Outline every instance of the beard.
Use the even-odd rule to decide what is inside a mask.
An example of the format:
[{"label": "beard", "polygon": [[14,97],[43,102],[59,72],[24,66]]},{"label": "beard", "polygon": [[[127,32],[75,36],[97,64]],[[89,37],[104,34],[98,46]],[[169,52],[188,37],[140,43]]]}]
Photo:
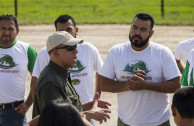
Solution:
[{"label": "beard", "polygon": [[[129,34],[129,39],[131,43],[134,47],[140,48],[144,46],[148,43],[149,39],[149,35],[145,40],[142,40],[142,37],[138,35],[135,35],[131,37]],[[135,37],[137,37],[141,40],[137,40],[133,41],[134,36]]]},{"label": "beard", "polygon": [[11,36],[2,35],[0,39],[0,43],[1,45],[8,46],[12,45],[12,43],[13,43],[15,39],[12,39]]}]

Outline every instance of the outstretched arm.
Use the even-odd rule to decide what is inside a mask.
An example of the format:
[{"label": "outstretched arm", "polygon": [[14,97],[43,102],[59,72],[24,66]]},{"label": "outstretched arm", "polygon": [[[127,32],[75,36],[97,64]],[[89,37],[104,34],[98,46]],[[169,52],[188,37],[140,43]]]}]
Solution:
[{"label": "outstretched arm", "polygon": [[86,111],[81,112],[80,114],[86,115],[85,116],[87,120],[92,119],[93,119],[100,122],[101,124],[104,120],[106,123],[107,119],[110,119],[110,117],[108,113],[112,112],[110,111],[108,106],[112,105],[111,104],[105,101],[100,100],[99,98],[99,94],[97,93],[96,92],[95,98],[93,102],[90,102],[90,105],[92,105],[91,109],[90,109]]}]

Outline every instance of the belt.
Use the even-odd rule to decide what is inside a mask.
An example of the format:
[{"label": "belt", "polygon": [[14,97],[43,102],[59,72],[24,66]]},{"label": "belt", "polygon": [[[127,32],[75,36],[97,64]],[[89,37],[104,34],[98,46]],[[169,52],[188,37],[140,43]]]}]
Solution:
[{"label": "belt", "polygon": [[15,107],[16,107],[25,101],[22,101],[24,100],[20,101],[16,101],[11,103],[1,104],[0,106],[0,110],[4,110],[9,109]]}]

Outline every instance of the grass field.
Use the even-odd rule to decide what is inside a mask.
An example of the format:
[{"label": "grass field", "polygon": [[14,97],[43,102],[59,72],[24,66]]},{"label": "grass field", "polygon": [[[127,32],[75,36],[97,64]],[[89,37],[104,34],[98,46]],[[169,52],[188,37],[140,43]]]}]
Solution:
[{"label": "grass field", "polygon": [[[79,24],[87,23],[94,24],[98,23],[100,24],[107,23],[111,24],[112,23],[120,23],[118,24],[127,23],[131,23],[132,20],[136,13],[141,12],[145,12],[149,13],[154,17],[156,24],[169,25],[194,25],[194,0],[164,0],[164,17],[161,17],[161,0],[18,0],[18,19],[21,24],[51,24],[59,15],[64,14],[68,14],[74,17]],[[0,0],[0,14],[7,13],[14,15],[14,0]]]}]

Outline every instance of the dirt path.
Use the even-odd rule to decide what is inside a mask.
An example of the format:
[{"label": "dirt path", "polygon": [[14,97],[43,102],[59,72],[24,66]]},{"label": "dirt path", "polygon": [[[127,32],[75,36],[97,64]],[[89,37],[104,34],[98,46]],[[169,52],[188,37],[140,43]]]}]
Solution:
[{"label": "dirt path", "polygon": [[[115,25],[111,25],[107,24],[109,25],[78,25],[79,29],[78,37],[90,42],[97,47],[100,53],[103,60],[105,60],[108,51],[113,45],[127,41],[128,41],[128,35],[130,27],[130,25],[121,25],[117,24]],[[175,48],[178,42],[187,39],[194,37],[194,26],[155,26],[154,28],[155,32],[152,38],[152,41],[159,43],[168,47],[172,50]],[[41,48],[45,46],[47,37],[54,31],[55,31],[54,25],[40,25],[38,26],[21,26],[20,28],[20,32],[17,38],[18,39],[30,43],[34,49],[38,52]],[[105,94],[103,91],[101,98],[108,101],[112,104],[111,108],[112,112],[111,115],[111,119],[106,123],[100,124],[103,126],[116,126],[117,120],[117,103],[116,94],[109,93],[105,92]],[[27,77],[26,86],[26,95],[28,95],[29,89],[30,80],[30,76],[28,73]],[[30,120],[31,118],[32,107],[31,107],[27,114],[27,119]],[[176,125],[174,123],[171,117],[171,125],[174,126]],[[97,126],[101,125],[97,122],[95,122],[96,126]],[[171,98],[170,101],[171,103]]]}]

